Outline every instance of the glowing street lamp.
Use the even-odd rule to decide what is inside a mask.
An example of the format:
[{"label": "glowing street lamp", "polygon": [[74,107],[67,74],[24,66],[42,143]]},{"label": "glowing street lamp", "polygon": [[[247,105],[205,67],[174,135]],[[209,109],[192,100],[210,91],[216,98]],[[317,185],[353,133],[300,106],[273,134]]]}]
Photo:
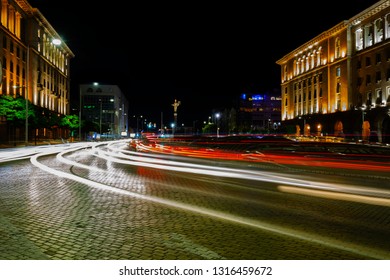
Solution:
[{"label": "glowing street lamp", "polygon": [[217,137],[219,137],[219,131],[220,127],[219,129],[219,123],[220,113],[216,113],[215,115],[217,122]]},{"label": "glowing street lamp", "polygon": [[171,123],[172,133],[172,137],[174,135],[175,131],[175,123]]}]

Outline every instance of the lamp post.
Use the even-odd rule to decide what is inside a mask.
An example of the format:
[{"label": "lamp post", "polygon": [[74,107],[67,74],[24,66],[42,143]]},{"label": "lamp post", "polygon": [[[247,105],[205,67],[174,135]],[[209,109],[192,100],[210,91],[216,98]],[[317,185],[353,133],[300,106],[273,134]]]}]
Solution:
[{"label": "lamp post", "polygon": [[137,116],[139,115],[133,115],[133,119],[134,117],[136,121],[136,130],[135,137],[138,138],[139,138],[139,120],[141,120],[141,132],[143,128],[142,122],[143,116],[144,115]]},{"label": "lamp post", "polygon": [[102,130],[102,99],[99,99],[100,106],[99,117],[99,132],[101,138]]},{"label": "lamp post", "polygon": [[175,131],[175,123],[171,123],[172,133],[172,137],[174,137]]},{"label": "lamp post", "polygon": [[25,114],[25,145],[28,146],[28,95],[29,79],[30,57],[30,44],[28,44],[27,49],[27,58],[26,71],[27,75],[26,78],[25,95],[26,93],[25,102],[25,107],[26,105]]},{"label": "lamp post", "polygon": [[220,113],[216,113],[215,115],[217,124],[217,139],[219,136],[219,131],[220,127],[219,129],[219,123]]},{"label": "lamp post", "polygon": [[82,110],[82,96],[81,87],[79,84],[79,139],[80,143],[82,141],[81,130],[81,126]]}]

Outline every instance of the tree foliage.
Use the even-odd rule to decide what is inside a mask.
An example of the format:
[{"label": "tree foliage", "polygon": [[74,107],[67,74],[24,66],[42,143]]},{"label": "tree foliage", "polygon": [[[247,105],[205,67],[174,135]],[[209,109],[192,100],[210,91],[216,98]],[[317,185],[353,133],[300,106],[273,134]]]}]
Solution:
[{"label": "tree foliage", "polygon": [[[39,107],[32,104],[28,100],[28,114],[29,122],[30,126],[37,128],[43,128],[52,129],[58,127],[63,127],[67,128],[71,130],[76,130],[80,124],[79,117],[75,115],[61,115],[48,109]],[[21,97],[14,97],[7,95],[0,95],[0,116],[4,116],[8,122],[14,125],[19,126],[23,126],[25,122],[26,118],[26,100]]]},{"label": "tree foliage", "polygon": [[[4,116],[7,120],[7,122],[10,122],[16,125],[23,125],[26,119],[26,100],[20,96],[15,98],[11,96],[7,95],[0,95],[0,116]],[[35,111],[31,103],[27,100],[28,111],[28,115],[29,119],[31,118],[35,119]]]},{"label": "tree foliage", "polygon": [[63,116],[60,123],[60,126],[63,127],[69,128],[72,132],[73,131],[79,128],[80,124],[80,121],[78,116],[76,115],[65,115],[67,116]]}]

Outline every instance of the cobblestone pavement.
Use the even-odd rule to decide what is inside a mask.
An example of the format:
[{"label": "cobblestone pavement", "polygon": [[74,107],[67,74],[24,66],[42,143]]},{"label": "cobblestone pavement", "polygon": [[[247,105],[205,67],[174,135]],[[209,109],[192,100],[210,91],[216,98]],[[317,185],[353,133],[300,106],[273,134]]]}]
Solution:
[{"label": "cobblestone pavement", "polygon": [[[63,174],[55,175],[35,166],[28,159],[0,164],[0,259],[7,260],[30,259],[43,260],[118,260],[122,259],[137,260],[181,260],[266,259],[270,260],[295,259],[390,259],[390,215],[389,207],[305,196],[278,192],[274,183],[227,177],[187,173],[127,164],[99,158],[87,148],[63,156],[74,164],[63,163],[54,156],[38,157],[38,162],[56,171],[66,172],[70,177]],[[73,180],[71,176],[77,176],[97,183],[85,183]]]}]

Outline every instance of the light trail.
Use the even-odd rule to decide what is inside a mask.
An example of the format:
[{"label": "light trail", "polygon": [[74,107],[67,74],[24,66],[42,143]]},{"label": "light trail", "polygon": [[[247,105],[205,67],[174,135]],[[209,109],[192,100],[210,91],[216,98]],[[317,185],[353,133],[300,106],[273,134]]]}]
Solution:
[{"label": "light trail", "polygon": [[267,182],[284,185],[290,185],[313,189],[332,191],[340,193],[341,192],[355,194],[359,194],[371,196],[390,197],[390,191],[385,189],[371,188],[367,188],[360,186],[354,186],[335,183],[313,182],[301,179],[295,179],[265,171],[253,171],[241,169],[237,169],[202,165],[198,164],[192,164],[159,159],[149,158],[144,156],[128,156],[121,154],[120,155],[110,152],[95,149],[95,155],[108,161],[112,161],[117,163],[129,165],[140,166],[151,168],[161,169],[178,172],[183,172],[196,174],[232,178],[248,180],[253,180]]},{"label": "light trail", "polygon": [[[39,162],[37,158],[55,153],[53,151],[39,154],[32,156],[30,160],[33,165],[48,173],[84,184],[94,188],[140,199],[170,207],[202,215],[208,216],[225,221],[248,226],[258,229],[289,237],[298,239],[349,252],[359,255],[377,259],[389,259],[390,255],[389,252],[382,252],[378,250],[373,250],[369,248],[355,244],[327,238],[321,235],[310,234],[305,231],[300,231],[255,220],[240,216],[186,204],[179,202],[157,197],[149,196],[117,188],[74,175],[63,171],[56,170]],[[89,166],[84,165],[83,168],[89,168]]]},{"label": "light trail", "polygon": [[293,187],[294,186],[278,186],[278,190],[284,192],[298,194],[318,197],[337,200],[350,201],[354,202],[370,204],[375,205],[390,207],[390,199],[383,198],[377,197],[372,197],[360,195],[343,193],[309,189]]}]

